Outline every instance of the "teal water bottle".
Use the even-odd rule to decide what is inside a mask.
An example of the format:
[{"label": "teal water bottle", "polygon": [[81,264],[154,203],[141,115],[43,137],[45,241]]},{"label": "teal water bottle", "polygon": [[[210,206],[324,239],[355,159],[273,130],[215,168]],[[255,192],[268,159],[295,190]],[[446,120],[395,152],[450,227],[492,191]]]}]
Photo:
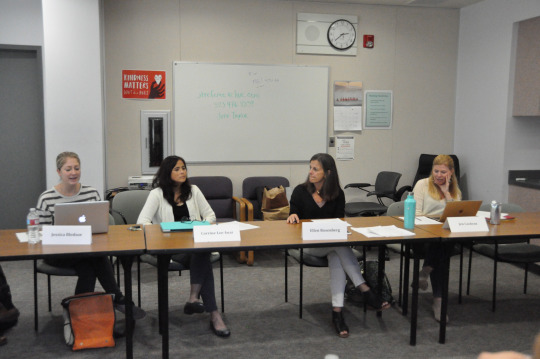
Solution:
[{"label": "teal water bottle", "polygon": [[413,192],[409,192],[408,196],[404,202],[404,228],[407,229],[414,229],[415,218],[416,208],[416,201],[415,201]]}]

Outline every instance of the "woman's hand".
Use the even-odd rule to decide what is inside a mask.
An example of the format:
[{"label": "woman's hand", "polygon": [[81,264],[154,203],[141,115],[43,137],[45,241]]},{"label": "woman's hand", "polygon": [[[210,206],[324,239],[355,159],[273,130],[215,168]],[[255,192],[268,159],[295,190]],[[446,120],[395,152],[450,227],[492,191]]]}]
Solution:
[{"label": "woman's hand", "polygon": [[300,222],[299,218],[297,214],[291,214],[287,219],[287,223],[290,224],[298,223]]},{"label": "woman's hand", "polygon": [[444,184],[438,186],[441,190],[443,195],[447,200],[451,200],[452,198],[451,193],[450,195],[449,189],[451,181],[452,175],[453,174],[449,173],[446,175],[446,179]]}]

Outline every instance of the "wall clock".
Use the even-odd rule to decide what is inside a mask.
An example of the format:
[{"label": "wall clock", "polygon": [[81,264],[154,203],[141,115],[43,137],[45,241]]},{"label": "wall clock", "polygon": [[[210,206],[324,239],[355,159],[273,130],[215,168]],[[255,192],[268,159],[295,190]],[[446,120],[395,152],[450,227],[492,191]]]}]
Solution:
[{"label": "wall clock", "polygon": [[333,48],[340,50],[346,50],[350,48],[355,43],[356,37],[356,31],[353,24],[349,21],[344,19],[338,19],[331,24],[328,29],[327,36],[328,41]]},{"label": "wall clock", "polygon": [[314,13],[297,13],[297,30],[296,52],[299,54],[319,54],[345,56],[356,56],[357,50],[358,16],[350,15],[312,14]]}]

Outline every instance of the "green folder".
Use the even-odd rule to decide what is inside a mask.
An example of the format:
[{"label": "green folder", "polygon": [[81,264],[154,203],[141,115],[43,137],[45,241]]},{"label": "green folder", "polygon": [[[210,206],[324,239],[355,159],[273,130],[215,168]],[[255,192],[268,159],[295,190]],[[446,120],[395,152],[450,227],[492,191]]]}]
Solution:
[{"label": "green folder", "polygon": [[193,230],[193,227],[196,226],[210,225],[211,224],[207,221],[187,221],[185,222],[164,222],[160,223],[161,228],[163,233],[164,232],[172,232],[185,231],[189,231]]}]

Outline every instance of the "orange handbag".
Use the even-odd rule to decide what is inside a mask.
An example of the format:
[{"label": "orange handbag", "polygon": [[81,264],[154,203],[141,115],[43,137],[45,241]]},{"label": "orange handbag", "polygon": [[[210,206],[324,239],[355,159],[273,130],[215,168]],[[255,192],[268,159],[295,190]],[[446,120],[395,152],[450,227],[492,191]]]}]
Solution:
[{"label": "orange handbag", "polygon": [[111,294],[96,292],[91,292],[68,297],[62,300],[62,305],[64,309],[64,337],[67,345],[72,345],[72,350],[78,350],[91,348],[114,347],[115,343],[113,335],[115,320],[115,313],[113,303],[113,295]]}]

